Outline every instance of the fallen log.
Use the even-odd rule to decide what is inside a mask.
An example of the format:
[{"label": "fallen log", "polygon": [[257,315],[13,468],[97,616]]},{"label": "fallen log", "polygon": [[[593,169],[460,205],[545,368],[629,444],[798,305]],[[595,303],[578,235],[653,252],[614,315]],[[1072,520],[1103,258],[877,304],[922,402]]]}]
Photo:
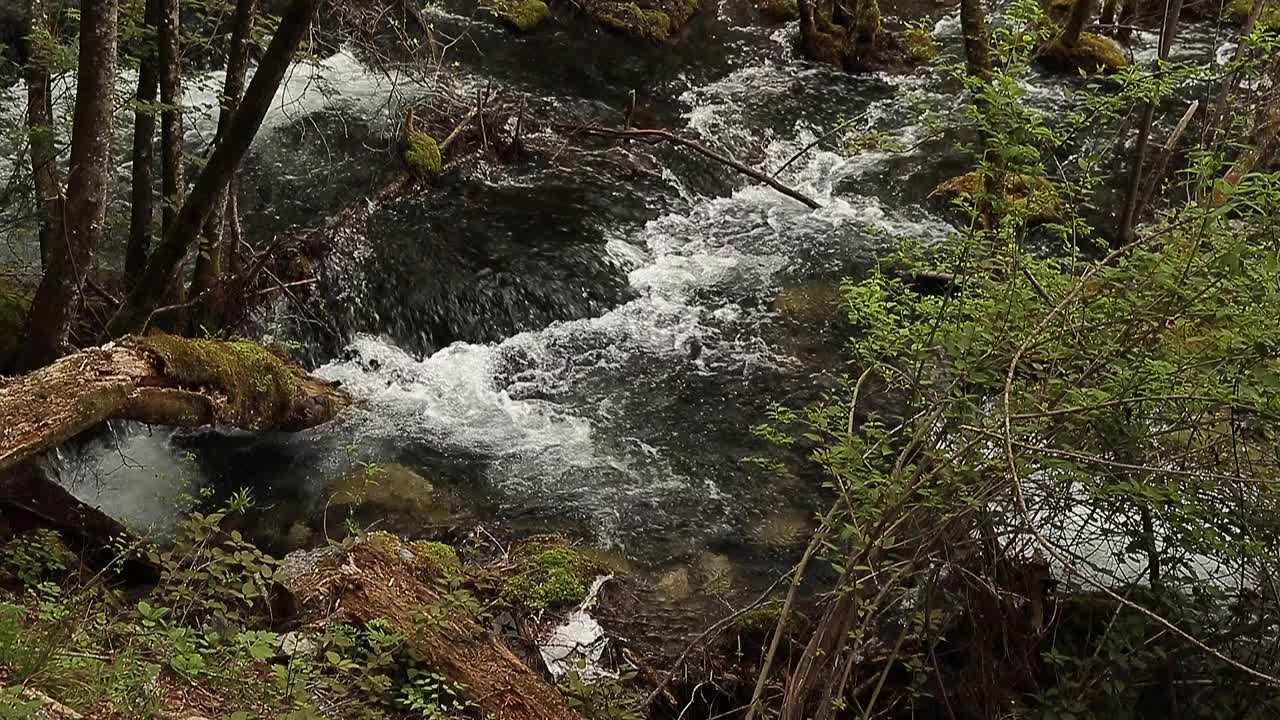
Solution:
[{"label": "fallen log", "polygon": [[303,627],[323,627],[336,621],[363,625],[375,620],[387,622],[404,637],[408,648],[437,672],[465,687],[466,698],[479,707],[485,718],[496,720],[582,720],[543,676],[523,663],[471,614],[445,599],[429,578],[425,578],[404,559],[361,540],[349,549],[337,545],[288,555],[281,566],[285,586],[294,597]]},{"label": "fallen log", "polygon": [[70,355],[28,374],[0,381],[0,473],[109,419],[126,419],[181,428],[220,425],[255,431],[296,431],[319,425],[333,418],[350,400],[333,384],[314,377],[253,342],[195,340],[166,335],[144,337],[129,337]]}]

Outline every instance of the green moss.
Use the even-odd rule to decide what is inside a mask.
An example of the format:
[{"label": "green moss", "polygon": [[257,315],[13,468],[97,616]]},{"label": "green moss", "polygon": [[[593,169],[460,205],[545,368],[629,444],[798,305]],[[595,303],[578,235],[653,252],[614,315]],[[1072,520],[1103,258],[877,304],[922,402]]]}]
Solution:
[{"label": "green moss", "polygon": [[452,579],[461,575],[464,568],[455,549],[447,544],[433,541],[406,541],[391,533],[383,531],[373,531],[364,534],[361,538],[361,542],[385,558],[407,564],[419,577]]},{"label": "green moss", "polygon": [[0,288],[0,372],[4,369],[18,349],[30,304],[29,296]]},{"label": "green moss", "polygon": [[1055,37],[1041,48],[1037,59],[1042,66],[1054,71],[1070,73],[1081,71],[1088,73],[1109,73],[1118,71],[1129,66],[1130,62],[1122,47],[1115,40],[1091,33],[1083,33],[1075,46],[1067,46]]},{"label": "green moss", "polygon": [[[1060,216],[1061,200],[1052,182],[1043,177],[1016,174],[1006,176],[1004,196],[1012,212],[1024,213],[1028,222],[1043,222],[1055,220]],[[970,172],[943,182],[934,191],[935,195],[946,197],[976,196],[983,191],[982,176],[976,172]]]},{"label": "green moss", "polygon": [[858,38],[866,42],[873,41],[881,26],[881,15],[878,0],[859,0],[856,8],[854,20],[854,29]]},{"label": "green moss", "polygon": [[[733,623],[731,643],[746,648],[762,648],[769,642],[781,616],[781,606],[774,605],[759,608],[746,612]],[[805,635],[812,630],[812,624],[808,617],[798,612],[793,611],[788,614],[787,622],[783,629],[783,640],[804,643]]]},{"label": "green moss", "polygon": [[408,135],[404,156],[407,164],[419,177],[431,177],[439,174],[442,169],[442,158],[440,149],[436,139],[426,132],[414,131]]},{"label": "green moss", "polygon": [[918,27],[913,27],[901,33],[901,40],[909,55],[918,62],[929,62],[936,59],[940,53],[938,44],[931,31]]},{"label": "green moss", "polygon": [[522,32],[527,31],[548,20],[551,16],[550,7],[542,0],[500,0],[490,7],[491,12],[505,24],[514,29]]},{"label": "green moss", "polygon": [[[1269,31],[1280,31],[1280,0],[1270,0],[1264,7],[1258,21],[1258,25],[1262,28]],[[1237,24],[1244,25],[1251,13],[1253,8],[1254,0],[1232,0],[1225,11],[1228,18]]]},{"label": "green moss", "polygon": [[414,555],[414,565],[417,570],[448,579],[460,576],[463,570],[462,564],[456,549],[444,543],[432,541],[415,541],[408,544],[408,550]]},{"label": "green moss", "polygon": [[289,415],[297,399],[298,391],[294,373],[285,361],[259,345],[248,341],[218,341],[190,339],[162,334],[133,339],[133,344],[158,356],[168,377],[187,387],[215,390],[225,400],[224,419],[248,430],[262,431],[277,428],[282,420]]},{"label": "green moss", "polygon": [[784,23],[797,19],[799,15],[799,9],[798,0],[756,0],[756,7],[762,17],[766,22],[777,23]]},{"label": "green moss", "polygon": [[615,0],[594,0],[583,5],[587,13],[603,26],[631,36],[657,42],[667,41],[694,16],[700,5],[699,0],[641,0],[637,2],[619,2]]},{"label": "green moss", "polygon": [[500,592],[501,599],[510,605],[530,610],[554,609],[576,604],[585,598],[591,578],[597,568],[576,550],[561,544],[534,544],[522,549],[517,556],[517,572],[503,582]]}]

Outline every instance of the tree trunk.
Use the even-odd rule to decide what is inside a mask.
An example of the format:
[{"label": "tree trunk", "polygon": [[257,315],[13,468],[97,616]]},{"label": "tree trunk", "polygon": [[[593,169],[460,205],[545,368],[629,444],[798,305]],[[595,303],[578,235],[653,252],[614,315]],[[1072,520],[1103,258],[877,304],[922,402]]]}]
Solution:
[{"label": "tree trunk", "polygon": [[104,231],[106,209],[109,198],[113,100],[117,53],[117,0],[96,0],[81,7],[77,90],[71,147],[71,162],[66,201],[65,242],[56,243],[50,248],[49,261],[33,301],[24,343],[18,355],[18,369],[32,369],[52,361],[62,353],[92,255]]},{"label": "tree trunk", "polygon": [[[219,289],[224,267],[226,218],[229,207],[233,212],[235,207],[227,202],[236,185],[233,174],[232,180],[216,197],[213,208],[203,227],[200,251],[196,259],[191,295],[203,298],[195,315],[196,322],[210,328],[216,328],[224,300]],[[237,0],[226,70],[226,76],[215,144],[222,142],[243,96],[247,73],[249,49],[259,0]]]},{"label": "tree trunk", "polygon": [[963,37],[967,69],[970,76],[987,78],[991,72],[991,67],[989,40],[985,22],[985,10],[981,0],[960,0],[960,21]]},{"label": "tree trunk", "polygon": [[314,378],[249,341],[221,342],[158,335],[132,338],[75,353],[29,374],[5,380],[0,386],[0,471],[4,471],[107,420],[119,418],[175,427],[230,426],[255,431],[281,430],[296,431],[329,421],[349,400],[330,383]]},{"label": "tree trunk", "polygon": [[[1149,149],[1151,131],[1154,121],[1155,103],[1149,100],[1145,105],[1133,161],[1129,176],[1125,202],[1123,206],[1119,232],[1113,247],[1123,246],[1132,242],[1136,237],[1136,225],[1142,191],[1142,182]],[[1158,58],[1160,62],[1167,60],[1177,31],[1183,0],[1172,0],[1166,8],[1158,50]]]},{"label": "tree trunk", "polygon": [[1223,178],[1223,186],[1214,190],[1209,203],[1209,207],[1221,207],[1228,199],[1227,188],[1234,188],[1249,174],[1259,167],[1264,167],[1272,161],[1280,150],[1280,109],[1276,109],[1265,115],[1259,122],[1254,131],[1252,145],[1239,156]]},{"label": "tree trunk", "polygon": [[52,101],[48,48],[37,47],[43,35],[54,35],[56,12],[50,0],[30,0],[29,57],[27,72],[29,144],[36,201],[40,210],[39,227],[40,254],[42,269],[48,269],[52,245],[59,242],[64,243],[62,186],[57,163],[57,149],[52,126]]},{"label": "tree trunk", "polygon": [[294,0],[279,22],[278,28],[247,89],[242,103],[233,117],[223,142],[218,143],[184,203],[177,219],[153,253],[139,282],[107,326],[105,333],[108,337],[116,337],[144,328],[152,311],[162,299],[189,248],[243,159],[259,129],[297,48],[307,33],[320,0]]},{"label": "tree trunk", "polygon": [[1079,42],[1085,28],[1091,18],[1095,0],[1076,0],[1067,21],[1059,38],[1059,42],[1066,47],[1075,47]]},{"label": "tree trunk", "polygon": [[148,48],[140,64],[136,100],[139,106],[135,111],[133,146],[130,234],[126,250],[124,281],[127,289],[131,289],[145,267],[151,246],[154,216],[154,139],[157,122],[153,107],[157,99],[160,70],[158,51],[159,33],[160,0],[146,0],[145,23],[156,45]]},{"label": "tree trunk", "polygon": [[[360,542],[349,550],[336,546],[288,556],[281,565],[285,586],[296,599],[305,627],[331,622],[365,624],[377,619],[388,623],[405,637],[408,648],[448,679],[463,686],[466,698],[478,706],[483,716],[495,720],[583,720],[539,673],[529,668],[467,611],[451,608],[434,584],[400,557],[374,548],[371,543]],[[445,615],[436,622],[422,622],[422,608],[445,608]]]},{"label": "tree trunk", "polygon": [[183,200],[182,156],[183,150],[183,120],[181,108],[182,98],[181,53],[179,41],[179,15],[178,0],[159,0],[160,6],[158,33],[161,102],[164,108],[161,114],[162,176],[162,193],[164,200],[162,211],[162,233],[167,234],[174,225]]}]

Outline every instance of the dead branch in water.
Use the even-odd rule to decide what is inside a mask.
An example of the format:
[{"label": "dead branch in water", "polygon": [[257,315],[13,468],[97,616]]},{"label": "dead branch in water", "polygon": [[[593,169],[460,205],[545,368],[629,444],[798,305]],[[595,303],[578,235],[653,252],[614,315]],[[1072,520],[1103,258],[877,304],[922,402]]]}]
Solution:
[{"label": "dead branch in water", "polygon": [[567,129],[596,136],[627,140],[635,140],[651,142],[666,142],[686,148],[764,184],[812,209],[821,209],[822,205],[811,198],[767,175],[751,168],[732,158],[712,150],[701,144],[665,130],[653,129],[612,129],[595,126],[565,128]]}]

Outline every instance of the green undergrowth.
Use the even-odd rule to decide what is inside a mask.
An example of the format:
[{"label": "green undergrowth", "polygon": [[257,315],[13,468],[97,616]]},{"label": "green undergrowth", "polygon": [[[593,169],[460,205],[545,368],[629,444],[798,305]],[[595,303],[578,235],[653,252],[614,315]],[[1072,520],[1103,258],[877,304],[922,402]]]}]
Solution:
[{"label": "green undergrowth", "polygon": [[[285,634],[282,628],[280,563],[225,526],[250,505],[247,494],[237,494],[224,510],[192,515],[180,523],[173,545],[163,548],[116,548],[124,556],[140,553],[161,569],[160,583],[142,597],[106,584],[107,573],[92,574],[82,568],[56,532],[34,530],[0,545],[0,676],[8,690],[0,690],[0,718],[35,718],[40,701],[22,697],[15,688],[34,690],[87,717],[109,720],[151,717],[204,717],[234,720],[321,720],[342,707],[341,717],[356,720],[398,719],[461,720],[480,717],[465,690],[412,652],[405,636],[383,620],[357,625],[336,622]],[[449,576],[461,573],[461,564],[453,548],[437,543],[403,541],[385,533],[373,533],[368,541],[408,552],[425,568]]]}]

